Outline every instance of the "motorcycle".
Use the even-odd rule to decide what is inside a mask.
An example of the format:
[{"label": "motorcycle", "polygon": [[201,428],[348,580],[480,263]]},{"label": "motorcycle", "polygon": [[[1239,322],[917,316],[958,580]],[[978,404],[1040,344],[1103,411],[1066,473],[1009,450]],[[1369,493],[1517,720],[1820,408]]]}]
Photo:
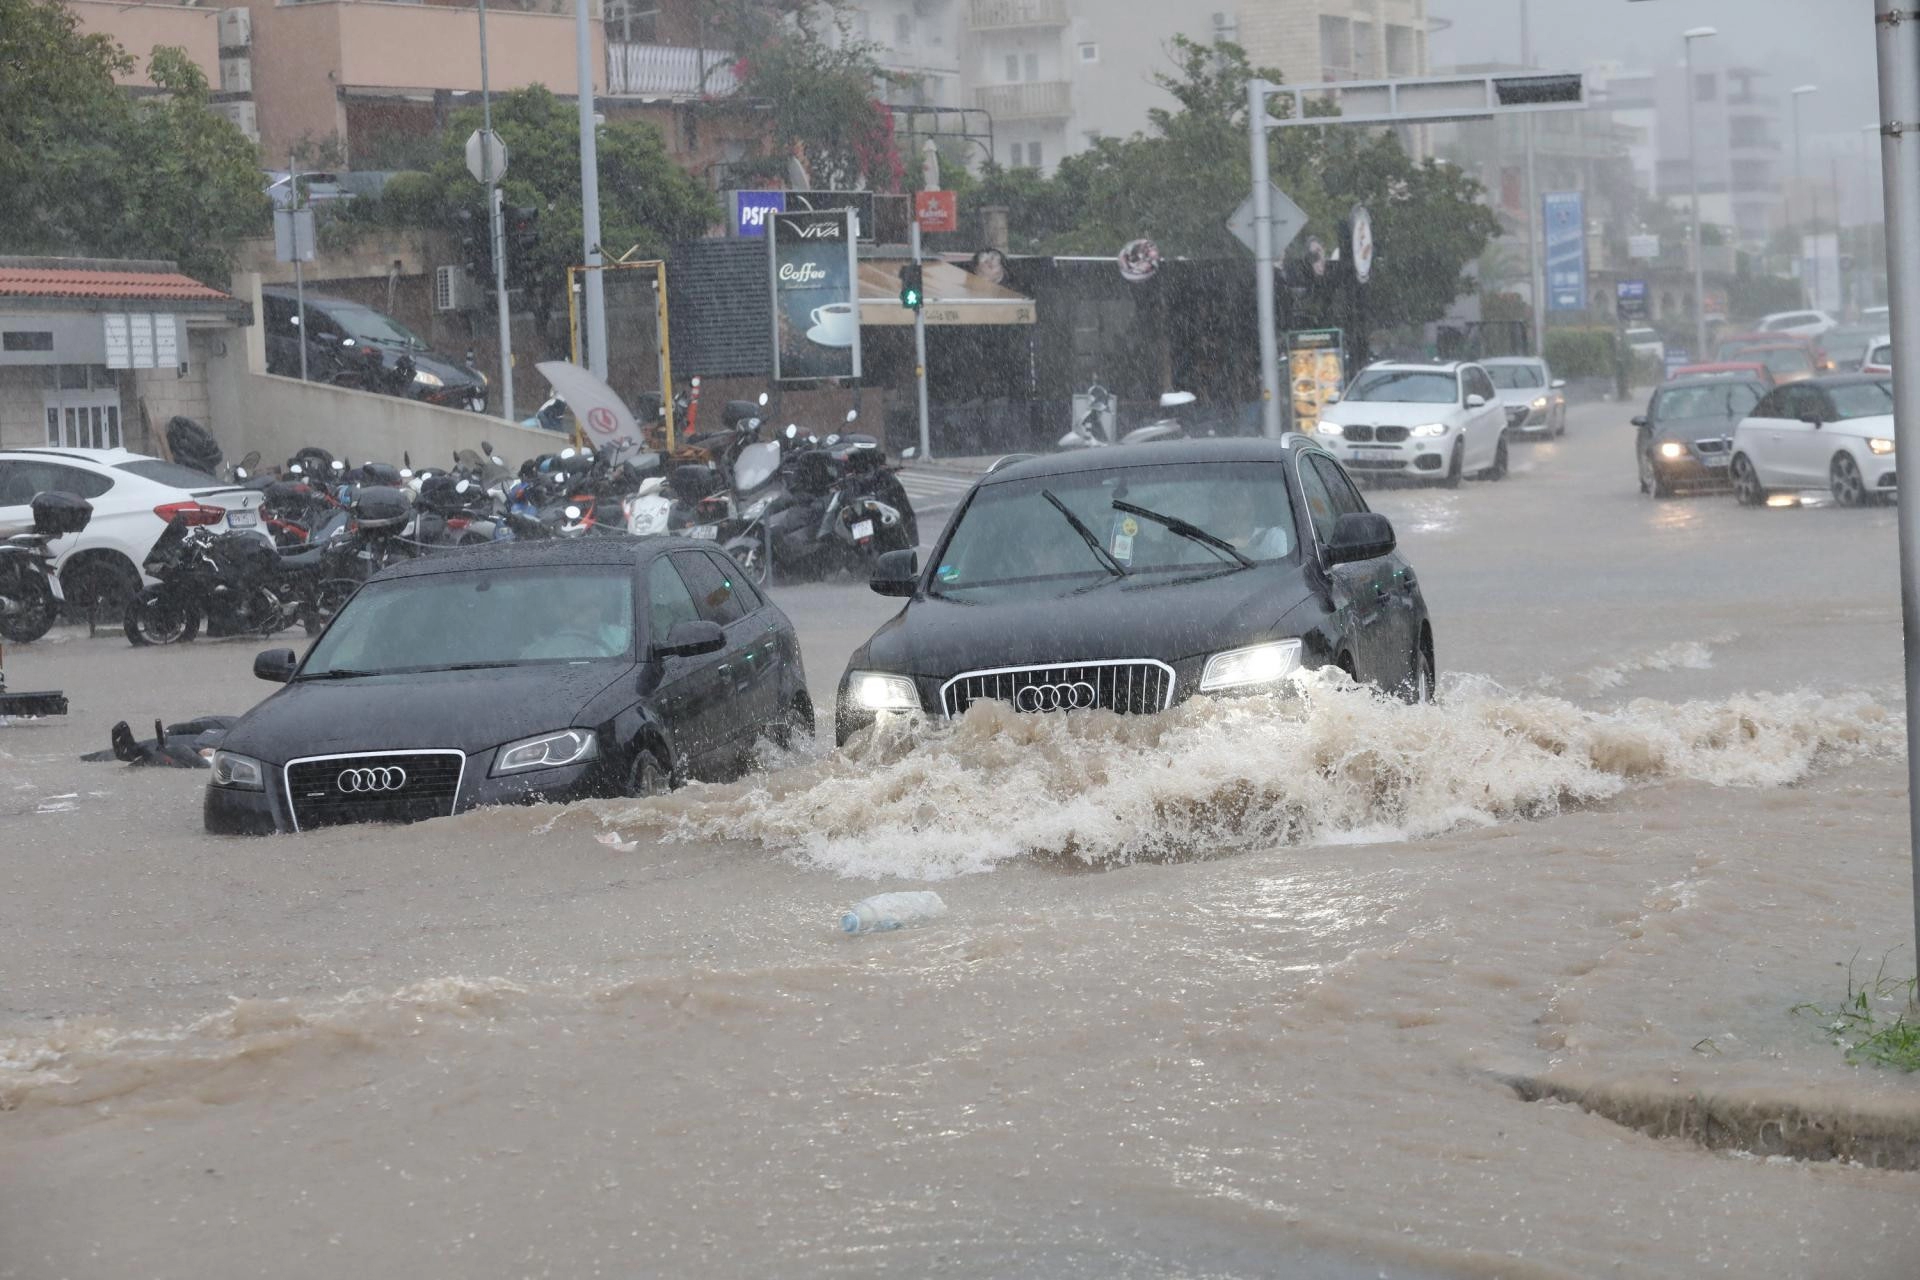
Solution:
[{"label": "motorcycle", "polygon": [[1060,450],[1106,447],[1115,444],[1140,444],[1218,434],[1217,428],[1210,426],[1202,431],[1197,409],[1198,399],[1192,392],[1176,390],[1164,393],[1158,401],[1163,415],[1154,421],[1135,428],[1115,438],[1117,416],[1112,394],[1096,381],[1086,393],[1089,408],[1056,443]]},{"label": "motorcycle", "polygon": [[867,573],[881,554],[918,545],[917,522],[909,500],[876,440],[863,435],[831,435],[823,442],[789,425],[781,440],[743,449],[735,464],[737,517],[726,523],[723,545],[756,583],[764,583],[775,566],[783,573],[816,576],[839,569]]},{"label": "motorcycle", "polygon": [[60,537],[83,531],[91,520],[92,504],[69,493],[50,491],[35,495],[30,504],[33,520],[32,531],[8,536],[0,545],[0,638],[22,644],[41,638],[53,626],[64,598],[57,575],[53,571],[49,545]]},{"label": "motorcycle", "polygon": [[288,554],[252,532],[211,533],[202,527],[190,530],[181,516],[175,516],[149,554],[143,568],[161,584],[138,593],[127,605],[122,625],[129,642],[140,647],[190,641],[197,636],[204,618],[210,636],[249,634],[272,635],[300,621],[309,634],[317,634],[325,622],[318,596],[326,547],[312,547]]}]

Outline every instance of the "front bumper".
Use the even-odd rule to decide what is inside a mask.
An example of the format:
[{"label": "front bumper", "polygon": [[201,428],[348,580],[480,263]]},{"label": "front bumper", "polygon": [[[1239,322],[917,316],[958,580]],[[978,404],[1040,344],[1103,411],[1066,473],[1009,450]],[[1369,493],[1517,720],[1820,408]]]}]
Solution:
[{"label": "front bumper", "polygon": [[[468,757],[467,768],[454,797],[453,815],[484,807],[546,803],[563,803],[618,794],[617,771],[603,759],[580,764],[498,777],[487,776],[495,753],[488,751]],[[203,803],[203,822],[207,833],[223,835],[266,835],[300,830],[289,809],[285,768],[273,763],[265,788],[257,791],[207,785]]]},{"label": "front bumper", "polygon": [[1862,449],[1861,469],[1864,482],[1870,492],[1895,493],[1898,487],[1896,455],[1877,455]]},{"label": "front bumper", "polygon": [[1339,436],[1319,434],[1314,439],[1350,471],[1357,473],[1438,477],[1444,474],[1459,432],[1451,430],[1442,436],[1414,438],[1390,443],[1378,442],[1356,443]]},{"label": "front bumper", "polygon": [[1662,480],[1671,486],[1730,486],[1729,460],[1732,452],[1725,451],[1714,454],[1703,454],[1691,451],[1677,459],[1662,458],[1656,450],[1652,458],[1652,466]]}]

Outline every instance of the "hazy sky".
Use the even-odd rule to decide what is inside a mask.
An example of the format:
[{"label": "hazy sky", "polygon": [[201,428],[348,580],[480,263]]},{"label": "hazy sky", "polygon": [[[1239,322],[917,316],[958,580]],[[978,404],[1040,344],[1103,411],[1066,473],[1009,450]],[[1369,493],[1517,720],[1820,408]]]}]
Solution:
[{"label": "hazy sky", "polygon": [[[1872,0],[1530,0],[1536,61],[1545,66],[1574,70],[1594,61],[1616,59],[1637,67],[1680,61],[1683,29],[1714,26],[1720,34],[1695,48],[1704,63],[1709,44],[1720,59],[1768,69],[1782,90],[1810,82],[1821,90],[1802,102],[1803,126],[1807,132],[1848,132],[1878,119]],[[1428,0],[1430,18],[1451,20],[1454,27],[1431,36],[1430,59],[1436,69],[1460,63],[1515,60],[1519,53],[1519,0]]]}]

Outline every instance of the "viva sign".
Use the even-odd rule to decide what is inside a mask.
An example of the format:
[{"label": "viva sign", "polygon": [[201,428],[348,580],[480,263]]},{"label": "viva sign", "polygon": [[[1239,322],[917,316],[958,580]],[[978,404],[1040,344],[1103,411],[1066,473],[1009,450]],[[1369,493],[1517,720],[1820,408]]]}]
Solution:
[{"label": "viva sign", "polygon": [[773,298],[774,378],[785,383],[861,377],[861,355],[854,214],[853,210],[776,212],[768,217],[770,277]]}]

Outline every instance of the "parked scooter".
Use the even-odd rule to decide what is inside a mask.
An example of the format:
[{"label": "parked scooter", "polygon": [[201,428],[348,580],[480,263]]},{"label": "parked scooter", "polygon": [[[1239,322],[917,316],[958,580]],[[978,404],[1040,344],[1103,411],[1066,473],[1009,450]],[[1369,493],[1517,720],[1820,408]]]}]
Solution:
[{"label": "parked scooter", "polygon": [[1058,448],[1064,450],[1104,447],[1114,444],[1140,444],[1218,434],[1217,430],[1200,422],[1197,396],[1185,390],[1164,392],[1159,401],[1161,416],[1153,422],[1137,427],[1114,438],[1117,419],[1112,393],[1096,382],[1087,391],[1088,409],[1057,442]]},{"label": "parked scooter", "polygon": [[57,538],[83,531],[91,520],[92,504],[71,494],[51,490],[35,495],[30,504],[33,520],[32,531],[14,534],[0,541],[0,639],[21,643],[38,640],[52,627],[64,597],[57,577],[52,568],[53,556],[48,547]]},{"label": "parked scooter", "polygon": [[766,582],[770,571],[815,577],[839,569],[867,573],[880,554],[917,545],[917,524],[910,503],[879,446],[870,436],[830,435],[825,442],[802,434],[790,424],[779,440],[743,449],[735,464],[737,517],[728,523],[723,545],[756,582]]}]

